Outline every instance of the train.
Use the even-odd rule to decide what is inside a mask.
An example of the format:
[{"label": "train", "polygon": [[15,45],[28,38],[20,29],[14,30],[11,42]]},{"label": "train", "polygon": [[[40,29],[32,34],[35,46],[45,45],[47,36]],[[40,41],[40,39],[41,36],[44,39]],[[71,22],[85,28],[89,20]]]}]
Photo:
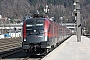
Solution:
[{"label": "train", "polygon": [[37,55],[40,54],[38,55],[45,54],[51,51],[58,46],[59,46],[60,42],[61,43],[67,38],[71,36],[71,32],[70,29],[66,28],[66,27],[61,25],[58,23],[57,23],[53,20],[49,18],[41,16],[37,14],[34,14],[34,17],[26,19],[27,20],[24,20],[22,28],[22,36],[23,34],[22,38],[23,36],[22,47],[23,51],[32,54],[30,55],[37,54]]}]

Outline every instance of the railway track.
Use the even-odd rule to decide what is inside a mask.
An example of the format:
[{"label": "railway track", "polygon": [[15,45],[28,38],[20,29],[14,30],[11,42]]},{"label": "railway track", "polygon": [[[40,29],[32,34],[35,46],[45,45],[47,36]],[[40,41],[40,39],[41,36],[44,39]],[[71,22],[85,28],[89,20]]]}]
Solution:
[{"label": "railway track", "polygon": [[[15,38],[17,39],[13,38],[9,39],[11,38],[7,39],[0,39],[0,60],[4,60],[7,59],[5,60],[9,59],[13,60],[11,59],[18,60],[41,60],[43,58],[41,57],[35,57],[37,56],[32,57],[26,54],[26,56],[24,58],[25,53],[23,52],[22,51],[21,45],[22,41],[21,43],[21,38]],[[16,57],[19,56],[22,55],[24,55],[20,57]],[[15,56],[15,58],[11,58],[13,56]],[[10,58],[8,58],[9,56]],[[17,48],[18,47],[20,48]]]},{"label": "railway track", "polygon": [[10,51],[5,51],[0,53],[0,59],[4,58],[11,55],[22,51],[21,47],[18,48],[9,50]]},{"label": "railway track", "polygon": [[43,56],[32,56],[34,57],[30,56],[32,57],[29,56],[25,58],[21,58],[20,60],[41,60],[41,59],[45,57]]},{"label": "railway track", "polygon": [[16,47],[21,47],[22,41],[21,43],[21,38],[16,38],[18,39],[11,38],[13,39],[0,39],[0,52],[7,51],[11,49],[18,48]]},{"label": "railway track", "polygon": [[[10,60],[40,60],[45,56],[36,56],[38,55],[34,56],[31,56],[28,54],[23,53],[21,49],[22,48],[18,48],[18,49],[11,51],[5,52],[2,54],[0,54],[0,59],[3,60],[7,59]],[[20,57],[20,55],[21,55],[21,56]]]}]

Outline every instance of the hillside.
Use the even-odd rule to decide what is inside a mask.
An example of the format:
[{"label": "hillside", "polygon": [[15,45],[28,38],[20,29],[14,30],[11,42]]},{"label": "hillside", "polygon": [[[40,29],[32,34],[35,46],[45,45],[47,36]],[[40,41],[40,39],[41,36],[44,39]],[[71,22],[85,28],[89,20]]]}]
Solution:
[{"label": "hillside", "polygon": [[[50,17],[53,16],[55,17],[56,22],[60,22],[59,17],[63,16],[64,18],[64,22],[73,22],[73,20],[72,15],[71,15],[74,8],[73,4],[74,2],[74,0],[0,0],[0,14],[4,17],[8,17],[12,19],[21,19],[25,16],[27,15],[31,15],[37,11],[35,10],[39,10],[39,12],[43,13],[44,11],[45,5],[48,4],[49,8],[49,13],[48,14]],[[90,12],[90,0],[80,0],[81,8],[81,15],[82,25],[85,24],[83,25],[90,26],[89,24],[90,24],[89,20]]]},{"label": "hillside", "polygon": [[[55,13],[58,13],[60,11],[60,7],[62,11],[60,12],[62,14],[61,12],[63,11],[62,9],[64,9],[64,12],[66,7],[69,7],[69,5],[71,5],[71,4],[73,1],[66,0],[65,2],[64,0],[23,0],[21,1],[21,0],[0,0],[0,13],[4,18],[6,16],[10,17],[10,18],[21,18],[26,15],[33,14],[34,12],[36,12],[37,9],[40,10],[41,12],[43,12],[43,8],[45,8],[45,5],[48,4],[49,5],[50,11],[52,13],[53,12],[54,14],[53,15],[56,15]],[[69,2],[69,3],[68,3]],[[56,9],[57,9],[57,10]],[[56,11],[55,11],[56,10]],[[59,15],[59,14],[58,14]]]}]

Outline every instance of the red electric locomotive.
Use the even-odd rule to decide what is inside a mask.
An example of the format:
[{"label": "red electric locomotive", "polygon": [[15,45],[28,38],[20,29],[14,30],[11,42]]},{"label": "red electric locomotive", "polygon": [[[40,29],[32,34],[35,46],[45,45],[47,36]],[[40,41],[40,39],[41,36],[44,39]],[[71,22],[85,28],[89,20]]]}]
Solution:
[{"label": "red electric locomotive", "polygon": [[55,23],[55,22],[50,20],[50,19],[39,16],[35,16],[32,18],[30,18],[24,21],[23,24],[23,32],[22,30],[23,34],[22,32],[23,36],[22,49],[26,52],[30,52],[30,54],[44,54],[52,50],[57,46],[63,41],[64,41],[64,39],[70,36],[70,30],[62,26],[57,23]]}]

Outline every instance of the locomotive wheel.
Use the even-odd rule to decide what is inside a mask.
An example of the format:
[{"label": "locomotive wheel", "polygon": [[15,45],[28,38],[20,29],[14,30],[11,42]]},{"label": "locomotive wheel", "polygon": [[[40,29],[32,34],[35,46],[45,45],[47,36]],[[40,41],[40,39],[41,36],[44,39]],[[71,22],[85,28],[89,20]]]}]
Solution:
[{"label": "locomotive wheel", "polygon": [[51,51],[55,50],[54,49],[54,44],[53,46],[52,44],[50,52]]},{"label": "locomotive wheel", "polygon": [[50,49],[45,49],[45,55],[47,55],[50,51]]}]

